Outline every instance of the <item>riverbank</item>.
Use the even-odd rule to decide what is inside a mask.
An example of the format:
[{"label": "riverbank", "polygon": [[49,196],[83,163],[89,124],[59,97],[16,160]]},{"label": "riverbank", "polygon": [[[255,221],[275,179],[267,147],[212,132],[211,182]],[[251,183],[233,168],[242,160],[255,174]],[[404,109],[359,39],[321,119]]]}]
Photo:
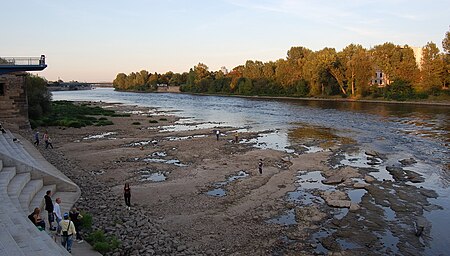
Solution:
[{"label": "riverbank", "polygon": [[[91,105],[115,110],[131,116],[111,117],[113,125],[100,127],[67,128],[49,127],[55,150],[42,150],[45,157],[78,184],[83,191],[78,206],[94,215],[94,227],[102,229],[122,240],[122,248],[111,254],[122,255],[134,254],[197,255],[265,255],[269,254],[308,255],[319,253],[380,255],[423,251],[431,238],[429,223],[423,217],[424,211],[431,211],[437,207],[429,203],[427,198],[438,196],[433,192],[409,184],[422,182],[420,175],[400,168],[385,169],[386,156],[360,148],[351,138],[339,137],[333,130],[304,126],[295,131],[297,140],[291,147],[291,153],[253,147],[257,133],[239,133],[239,143],[233,143],[235,128],[221,127],[219,140],[214,136],[215,124],[195,123],[177,123],[178,117],[154,109],[117,104],[91,103]],[[130,182],[132,191],[132,206],[130,211],[124,205],[122,191],[124,182]],[[422,235],[417,237],[415,225],[423,227]],[[258,159],[262,159],[263,173],[258,172]]]}]

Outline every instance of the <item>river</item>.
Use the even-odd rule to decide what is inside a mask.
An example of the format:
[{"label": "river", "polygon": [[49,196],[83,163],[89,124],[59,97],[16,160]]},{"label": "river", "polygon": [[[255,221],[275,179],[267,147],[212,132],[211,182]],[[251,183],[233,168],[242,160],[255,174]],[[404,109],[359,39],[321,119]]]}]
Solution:
[{"label": "river", "polygon": [[419,185],[434,190],[440,195],[437,199],[429,199],[435,204],[441,206],[442,210],[426,211],[425,216],[432,224],[431,234],[432,240],[430,246],[424,253],[432,255],[448,253],[447,247],[450,243],[450,231],[448,227],[450,219],[450,153],[450,106],[350,102],[246,98],[163,93],[138,93],[116,92],[111,88],[99,88],[86,91],[69,91],[53,92],[53,100],[90,101],[112,102],[158,108],[162,111],[170,111],[182,118],[180,124],[171,129],[183,129],[183,122],[195,122],[212,124],[212,126],[235,127],[243,131],[264,132],[258,139],[261,144],[277,150],[289,151],[291,140],[289,132],[301,125],[334,129],[341,136],[354,139],[360,148],[377,151],[388,156],[388,165],[398,165],[398,159],[414,158],[418,163],[408,169],[420,173],[426,180]]}]

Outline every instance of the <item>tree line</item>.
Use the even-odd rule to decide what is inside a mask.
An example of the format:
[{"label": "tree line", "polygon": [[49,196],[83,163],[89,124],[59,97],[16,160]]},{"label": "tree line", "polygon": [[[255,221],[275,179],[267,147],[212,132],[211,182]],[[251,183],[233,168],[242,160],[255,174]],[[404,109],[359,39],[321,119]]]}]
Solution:
[{"label": "tree line", "polygon": [[[286,59],[266,62],[247,60],[245,64],[233,68],[228,74],[221,71],[210,71],[207,65],[200,63],[189,70],[189,72],[179,73],[168,72],[164,74],[150,73],[145,70],[127,75],[123,73],[118,74],[113,83],[116,90],[148,91],[156,91],[158,84],[181,86],[180,90],[184,92],[220,94],[255,95],[308,97],[319,97],[336,96],[357,98],[382,97],[387,99],[400,100],[419,98],[426,98],[430,95],[449,95],[450,73],[450,31],[447,31],[442,44],[444,50],[442,54],[436,44],[432,42],[427,43],[422,49],[422,59],[418,64],[412,47],[396,45],[392,43],[386,43],[367,49],[360,45],[354,44],[349,45],[339,52],[332,48],[325,48],[316,52],[302,46],[289,48]],[[377,71],[381,71],[388,84],[381,86],[372,81]]]}]

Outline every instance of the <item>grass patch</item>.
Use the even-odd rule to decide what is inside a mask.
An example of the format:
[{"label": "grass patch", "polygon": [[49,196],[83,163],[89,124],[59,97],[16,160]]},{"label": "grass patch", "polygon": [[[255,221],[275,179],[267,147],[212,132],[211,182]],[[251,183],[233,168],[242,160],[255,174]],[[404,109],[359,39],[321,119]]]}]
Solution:
[{"label": "grass patch", "polygon": [[94,249],[102,254],[108,253],[108,252],[112,251],[120,246],[120,242],[119,241],[116,237],[112,236],[108,236],[101,230],[97,230],[87,235],[86,240],[92,245]]},{"label": "grass patch", "polygon": [[156,120],[149,120],[149,123],[158,123],[158,121]]},{"label": "grass patch", "polygon": [[141,125],[141,123],[139,122],[133,122],[132,125]]},{"label": "grass patch", "polygon": [[101,126],[114,124],[105,117],[100,117],[98,120],[95,116],[111,116],[115,114],[115,111],[111,110],[107,110],[102,108],[98,106],[92,107],[85,104],[79,105],[69,101],[53,101],[50,113],[44,116],[39,119],[30,120],[30,123],[33,129],[40,126],[55,126],[70,127],[79,128],[92,125],[96,125]]},{"label": "grass patch", "polygon": [[110,115],[112,117],[129,117],[132,115],[130,114],[119,114],[115,113]]},{"label": "grass patch", "polygon": [[166,118],[161,118],[158,120],[163,121],[168,121],[168,119]]},{"label": "grass patch", "polygon": [[80,214],[84,217],[80,219],[81,226],[84,230],[88,230],[88,231],[92,230],[92,226],[93,220],[92,215],[86,212],[81,212]]}]

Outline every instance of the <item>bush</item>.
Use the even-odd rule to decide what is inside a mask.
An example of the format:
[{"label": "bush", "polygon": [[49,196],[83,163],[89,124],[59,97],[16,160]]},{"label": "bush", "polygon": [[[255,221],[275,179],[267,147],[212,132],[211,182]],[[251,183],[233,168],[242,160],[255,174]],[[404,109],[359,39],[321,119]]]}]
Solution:
[{"label": "bush", "polygon": [[81,222],[81,227],[86,230],[91,230],[92,228],[93,219],[91,214],[85,212],[81,212],[81,214],[83,217],[80,222]]},{"label": "bush", "polygon": [[102,126],[113,125],[114,123],[112,121],[108,120],[102,120],[98,121],[95,125],[96,126]]},{"label": "bush", "polygon": [[86,239],[89,243],[93,245],[93,248],[97,251],[103,254],[104,254],[117,248],[120,246],[120,243],[116,237],[110,236],[106,236],[102,230],[97,230],[87,235]]},{"label": "bush", "polygon": [[107,118],[103,117],[102,117],[98,119],[100,121],[105,120],[109,120]]},{"label": "bush", "polygon": [[149,123],[158,123],[158,121],[156,120],[149,120]]},{"label": "bush", "polygon": [[141,123],[139,122],[133,122],[132,125],[141,125]]},{"label": "bush", "polygon": [[161,118],[158,120],[163,121],[167,121],[169,119],[165,118]]},{"label": "bush", "polygon": [[415,96],[414,91],[412,87],[409,83],[400,80],[396,80],[385,88],[384,97],[386,99],[391,100],[404,101],[408,99],[413,99]]}]

